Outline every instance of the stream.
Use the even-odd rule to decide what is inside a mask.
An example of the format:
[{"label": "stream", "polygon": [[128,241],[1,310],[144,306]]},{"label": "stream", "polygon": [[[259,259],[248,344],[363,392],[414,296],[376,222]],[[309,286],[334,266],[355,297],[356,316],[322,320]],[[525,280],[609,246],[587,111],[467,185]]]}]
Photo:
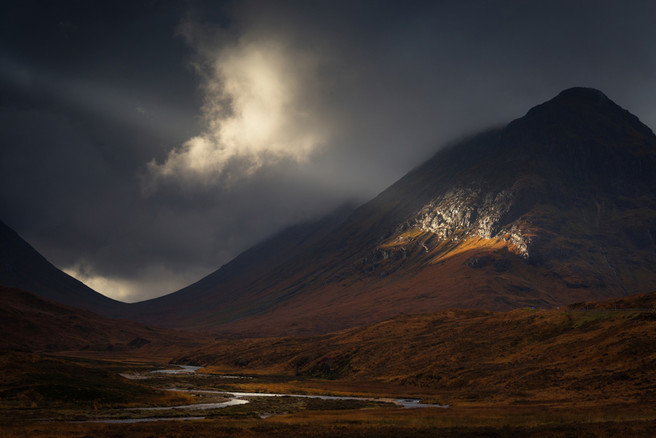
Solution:
[{"label": "stream", "polygon": [[[183,409],[198,411],[222,408],[232,406],[248,404],[251,397],[285,397],[306,398],[328,400],[345,400],[372,401],[392,403],[407,409],[418,408],[449,408],[449,405],[427,404],[418,399],[410,398],[382,398],[347,396],[310,395],[304,394],[237,392],[216,390],[192,390],[176,388],[170,388],[166,390],[190,393],[203,394],[221,394],[231,398],[227,401],[214,403],[205,403],[158,407],[131,408],[128,410],[151,411],[159,411]],[[105,419],[89,420],[86,422],[107,423],[134,423],[152,421],[194,420],[206,418],[201,416],[188,416],[184,417],[157,417],[133,419]],[[167,369],[151,371],[151,373],[176,374],[189,374],[194,373],[202,367],[185,365],[173,365],[179,367],[178,369]],[[225,376],[229,378],[243,378],[239,376]],[[136,378],[135,375],[128,378]]]},{"label": "stream", "polygon": [[172,374],[192,374],[201,368],[200,366],[182,365],[172,365],[180,368],[178,369],[164,369],[151,371],[151,373]]},{"label": "stream", "polygon": [[[225,394],[234,397],[230,400],[243,402],[234,404],[244,404],[249,402],[242,398],[255,397],[285,397],[306,398],[328,400],[346,400],[369,401],[375,401],[392,403],[405,408],[448,408],[449,405],[428,404],[422,403],[419,399],[405,398],[380,398],[366,397],[344,396],[311,395],[305,394],[271,393],[262,393],[240,392],[212,390],[188,390],[173,388],[169,390],[175,391],[195,393],[220,394]],[[165,409],[178,408],[180,407],[172,407],[160,408]],[[200,406],[198,405],[190,405],[193,406]]]}]

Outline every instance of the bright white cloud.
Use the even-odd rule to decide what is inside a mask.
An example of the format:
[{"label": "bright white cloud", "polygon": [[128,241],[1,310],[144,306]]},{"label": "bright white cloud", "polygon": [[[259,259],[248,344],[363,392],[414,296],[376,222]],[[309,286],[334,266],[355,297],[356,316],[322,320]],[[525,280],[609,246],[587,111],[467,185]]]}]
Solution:
[{"label": "bright white cloud", "polygon": [[274,38],[244,37],[234,44],[215,49],[207,36],[198,37],[199,31],[189,24],[184,34],[198,52],[202,61],[195,65],[203,80],[202,87],[205,97],[202,113],[205,125],[202,132],[170,152],[164,163],[150,162],[149,169],[151,189],[162,178],[173,178],[189,182],[216,183],[229,183],[252,174],[263,166],[283,161],[304,162],[327,141],[329,130],[325,121],[317,112],[320,86],[318,75],[320,64],[318,56],[296,49]]},{"label": "bright white cloud", "polygon": [[85,263],[78,263],[62,270],[82,282],[94,290],[114,299],[125,302],[135,302],[157,297],[167,293],[173,292],[196,281],[208,273],[197,269],[182,274],[174,272],[159,265],[150,265],[140,270],[127,278],[116,276],[104,276],[99,274],[89,265]]}]

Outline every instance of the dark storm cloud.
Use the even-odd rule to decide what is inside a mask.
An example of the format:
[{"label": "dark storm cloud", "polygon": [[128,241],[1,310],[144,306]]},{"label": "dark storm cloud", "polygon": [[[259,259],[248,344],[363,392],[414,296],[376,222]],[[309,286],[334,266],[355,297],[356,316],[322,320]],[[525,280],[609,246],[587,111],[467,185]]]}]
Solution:
[{"label": "dark storm cloud", "polygon": [[[236,8],[237,38],[254,43],[276,40],[284,44],[290,64],[309,53],[321,60],[303,94],[318,94],[319,104],[298,102],[330,128],[326,148],[314,148],[315,157],[308,165],[318,165],[316,172],[341,177],[336,179],[368,195],[395,179],[446,140],[490,124],[502,123],[520,115],[531,106],[570,86],[585,85],[601,88],[621,103],[637,95],[648,95],[653,91],[654,49],[652,44],[654,7],[646,3],[604,5],[598,2],[551,2],[544,4],[517,2],[413,2],[404,6],[366,2],[244,2]],[[225,34],[215,40],[216,60],[222,61],[220,49],[230,43]],[[650,116],[648,108],[632,106],[633,111]],[[210,36],[202,40],[204,53],[212,43]]]},{"label": "dark storm cloud", "polygon": [[656,55],[653,2],[381,2],[328,1],[140,2],[34,2],[4,6],[0,18],[0,216],[60,267],[68,269],[108,295],[133,300],[169,292],[199,278],[281,227],[328,211],[347,199],[367,200],[447,142],[492,125],[508,122],[565,88],[579,85],[597,87],[652,127],[656,126]]}]

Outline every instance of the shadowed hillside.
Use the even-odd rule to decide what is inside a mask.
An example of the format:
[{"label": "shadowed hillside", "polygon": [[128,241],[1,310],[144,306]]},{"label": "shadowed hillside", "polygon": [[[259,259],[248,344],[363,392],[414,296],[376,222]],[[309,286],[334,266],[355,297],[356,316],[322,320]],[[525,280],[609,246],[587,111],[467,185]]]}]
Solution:
[{"label": "shadowed hillside", "polygon": [[0,350],[41,351],[57,351],[80,350],[110,354],[122,352],[137,354],[144,356],[160,356],[169,357],[185,348],[201,345],[207,339],[200,335],[155,328],[127,320],[107,318],[91,312],[59,304],[20,290],[0,286],[0,331],[3,335],[0,339]]},{"label": "shadowed hillside", "polygon": [[64,304],[93,311],[108,316],[117,316],[123,309],[128,308],[126,304],[109,298],[93,290],[74,278],[55,267],[14,231],[0,220],[0,285],[29,291],[42,297]]},{"label": "shadowed hillside", "polygon": [[525,306],[548,308],[580,301],[604,299],[653,290],[656,284],[656,137],[648,127],[595,89],[573,88],[534,108],[502,129],[490,131],[443,150],[343,220],[331,219],[289,230],[248,251],[207,278],[176,293],[140,304],[135,318],[174,326],[206,328],[240,336],[318,333],[389,318],[403,312],[411,313],[457,307],[505,310]]}]

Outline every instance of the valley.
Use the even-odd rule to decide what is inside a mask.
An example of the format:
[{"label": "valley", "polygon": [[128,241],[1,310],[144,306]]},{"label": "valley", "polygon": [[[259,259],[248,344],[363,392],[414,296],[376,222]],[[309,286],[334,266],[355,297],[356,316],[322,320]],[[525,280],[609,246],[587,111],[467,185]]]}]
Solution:
[{"label": "valley", "polygon": [[442,149],[371,200],[359,206],[347,204],[331,213],[287,228],[258,243],[204,278],[171,294],[130,304],[108,299],[55,267],[5,223],[0,223],[0,436],[5,437],[143,437],[398,436],[575,437],[656,436],[656,203],[656,135],[637,118],[594,89],[572,87],[505,126],[489,130]]},{"label": "valley", "polygon": [[656,426],[656,414],[651,407],[656,401],[656,384],[654,377],[656,326],[656,293],[603,302],[583,303],[561,309],[545,310],[521,309],[509,312],[463,310],[403,316],[388,321],[315,337],[268,338],[217,341],[176,356],[172,349],[169,361],[196,365],[168,365],[145,349],[132,351],[130,357],[96,351],[63,351],[46,354],[10,352],[2,354],[1,426],[5,436],[19,436],[28,429],[31,436],[148,436],[163,434],[170,436],[283,436],[292,432],[296,436],[377,436],[383,432],[393,436],[434,436],[437,430],[453,436],[612,436],[623,433],[648,437]]}]

